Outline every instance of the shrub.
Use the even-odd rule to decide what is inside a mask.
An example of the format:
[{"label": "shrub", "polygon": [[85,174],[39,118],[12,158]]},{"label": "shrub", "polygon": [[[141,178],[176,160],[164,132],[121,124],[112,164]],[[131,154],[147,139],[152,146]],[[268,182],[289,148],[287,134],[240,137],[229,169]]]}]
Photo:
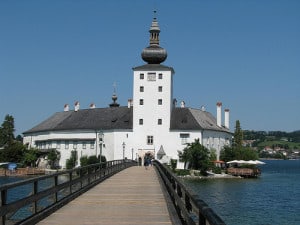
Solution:
[{"label": "shrub", "polygon": [[175,170],[175,171],[178,176],[183,176],[190,175],[190,171],[185,169],[177,169],[179,170]]},{"label": "shrub", "polygon": [[177,160],[173,159],[171,159],[170,162],[172,171],[174,172],[177,166]]}]

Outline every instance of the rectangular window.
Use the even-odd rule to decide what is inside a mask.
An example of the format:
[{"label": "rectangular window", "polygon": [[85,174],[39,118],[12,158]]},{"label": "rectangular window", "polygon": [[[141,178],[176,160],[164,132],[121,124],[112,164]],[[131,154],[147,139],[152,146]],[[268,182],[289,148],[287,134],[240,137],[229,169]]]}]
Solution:
[{"label": "rectangular window", "polygon": [[144,86],[140,86],[140,92],[144,92]]},{"label": "rectangular window", "polygon": [[158,105],[162,105],[162,99],[158,99]]},{"label": "rectangular window", "polygon": [[140,75],[140,79],[143,80],[144,78],[144,74],[142,72]]},{"label": "rectangular window", "polygon": [[59,141],[57,141],[56,148],[59,149],[60,149],[61,145],[61,142]]},{"label": "rectangular window", "polygon": [[144,100],[142,99],[140,99],[140,105],[144,105]]},{"label": "rectangular window", "polygon": [[77,149],[77,141],[74,141],[73,144],[73,149]]},{"label": "rectangular window", "polygon": [[190,134],[188,133],[180,133],[181,143],[182,144],[187,144],[188,143],[188,139],[190,136]]},{"label": "rectangular window", "polygon": [[65,141],[65,149],[69,149],[69,141]]},{"label": "rectangular window", "polygon": [[90,148],[93,149],[94,149],[94,142],[90,142]]},{"label": "rectangular window", "polygon": [[162,119],[158,119],[158,125],[162,125]]},{"label": "rectangular window", "polygon": [[150,81],[156,81],[156,73],[148,73],[147,76],[147,80]]},{"label": "rectangular window", "polygon": [[153,136],[147,136],[147,145],[153,145]]},{"label": "rectangular window", "polygon": [[158,92],[162,92],[162,88],[163,90],[162,86],[159,86],[158,88]]},{"label": "rectangular window", "polygon": [[159,79],[162,79],[163,78],[163,74],[161,73],[159,73]]},{"label": "rectangular window", "polygon": [[52,142],[48,142],[48,149],[51,149],[52,147]]},{"label": "rectangular window", "polygon": [[143,125],[143,119],[139,119],[139,125]]},{"label": "rectangular window", "polygon": [[85,149],[86,149],[86,142],[83,142],[82,144],[82,148]]}]

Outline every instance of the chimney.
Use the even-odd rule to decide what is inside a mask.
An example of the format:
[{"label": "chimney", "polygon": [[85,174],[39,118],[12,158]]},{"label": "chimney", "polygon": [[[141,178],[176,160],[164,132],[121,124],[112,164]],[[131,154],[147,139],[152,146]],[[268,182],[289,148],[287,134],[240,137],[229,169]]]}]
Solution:
[{"label": "chimney", "polygon": [[77,112],[80,108],[80,104],[78,100],[77,102],[76,100],[75,105],[74,111]]},{"label": "chimney", "polygon": [[177,106],[177,99],[175,97],[173,100],[173,107],[176,108]]},{"label": "chimney", "polygon": [[222,111],[221,113],[222,102],[217,102],[216,106],[217,104],[217,126],[221,127],[222,122],[221,121],[222,114],[221,116]]},{"label": "chimney", "polygon": [[133,100],[132,99],[128,99],[128,108],[131,108],[133,105]]},{"label": "chimney", "polygon": [[225,109],[224,112],[225,110],[225,115],[224,118],[225,116],[224,123],[225,128],[229,129],[229,109]]},{"label": "chimney", "polygon": [[96,105],[93,103],[90,104],[90,109],[92,109],[96,108]]},{"label": "chimney", "polygon": [[185,102],[183,101],[181,101],[180,107],[183,108],[185,108]]},{"label": "chimney", "polygon": [[64,106],[64,111],[69,111],[69,106],[70,105],[66,104]]}]

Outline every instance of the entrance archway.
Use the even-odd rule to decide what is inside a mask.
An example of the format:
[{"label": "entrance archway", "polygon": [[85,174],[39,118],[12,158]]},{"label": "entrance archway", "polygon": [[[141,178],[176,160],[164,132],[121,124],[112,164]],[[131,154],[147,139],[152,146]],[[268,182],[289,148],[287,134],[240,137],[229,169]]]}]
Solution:
[{"label": "entrance archway", "polygon": [[151,160],[155,158],[154,153],[153,151],[149,151],[147,152],[146,152],[144,157],[147,158],[149,158]]},{"label": "entrance archway", "polygon": [[144,165],[145,159],[147,158],[151,159],[149,160],[155,159],[155,150],[153,149],[139,149],[138,152],[138,157],[139,165],[142,165],[140,166]]}]

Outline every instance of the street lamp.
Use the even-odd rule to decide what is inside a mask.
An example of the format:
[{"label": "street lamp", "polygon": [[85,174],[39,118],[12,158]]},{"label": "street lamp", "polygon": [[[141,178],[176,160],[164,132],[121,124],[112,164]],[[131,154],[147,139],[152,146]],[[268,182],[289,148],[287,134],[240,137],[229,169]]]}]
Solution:
[{"label": "street lamp", "polygon": [[98,136],[99,140],[100,154],[100,164],[102,161],[102,148],[104,135],[102,131],[100,131]]},{"label": "street lamp", "polygon": [[122,143],[123,149],[123,161],[125,158],[125,146],[126,146],[125,142]]}]

